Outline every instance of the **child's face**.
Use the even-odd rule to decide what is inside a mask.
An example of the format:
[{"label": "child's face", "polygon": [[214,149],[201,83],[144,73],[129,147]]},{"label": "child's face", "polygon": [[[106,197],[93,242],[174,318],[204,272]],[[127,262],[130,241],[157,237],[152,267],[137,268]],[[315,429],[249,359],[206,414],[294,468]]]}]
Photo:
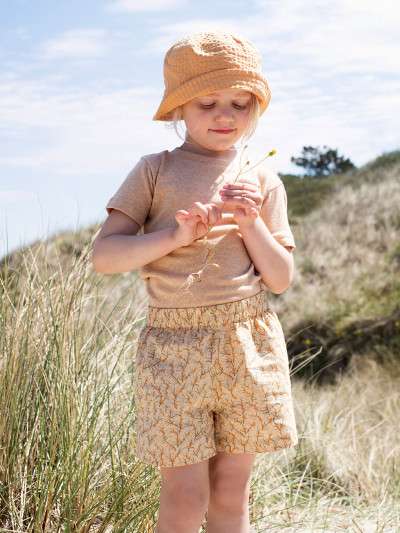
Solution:
[{"label": "child's face", "polygon": [[[195,98],[183,105],[183,117],[190,138],[202,146],[211,150],[221,151],[229,149],[233,145],[239,140],[245,131],[248,122],[250,106],[251,94],[249,91],[234,89],[223,89],[204,96],[200,96]],[[220,129],[233,129],[233,131],[225,134],[212,131]]]}]

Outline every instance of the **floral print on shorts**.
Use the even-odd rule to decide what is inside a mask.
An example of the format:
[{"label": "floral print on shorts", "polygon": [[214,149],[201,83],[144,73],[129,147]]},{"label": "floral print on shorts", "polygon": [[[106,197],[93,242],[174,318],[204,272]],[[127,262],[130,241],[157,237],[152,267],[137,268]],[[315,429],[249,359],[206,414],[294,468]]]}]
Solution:
[{"label": "floral print on shorts", "polygon": [[187,308],[148,308],[146,324],[140,332],[137,346],[135,382],[136,426],[135,455],[144,462],[160,467],[182,466],[206,460],[221,451],[233,454],[271,452],[295,446],[298,441],[291,391],[288,357],[284,335],[278,316],[269,306],[266,292],[263,290],[254,296],[244,299],[216,305]]}]

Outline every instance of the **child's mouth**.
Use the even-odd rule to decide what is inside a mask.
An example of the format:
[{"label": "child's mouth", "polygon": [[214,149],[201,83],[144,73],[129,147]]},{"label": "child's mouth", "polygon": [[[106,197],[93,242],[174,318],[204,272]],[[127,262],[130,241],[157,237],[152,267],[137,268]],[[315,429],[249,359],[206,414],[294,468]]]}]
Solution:
[{"label": "child's mouth", "polygon": [[222,129],[224,130],[220,129],[222,130],[209,130],[216,133],[227,134],[231,133],[236,130],[232,129]]}]

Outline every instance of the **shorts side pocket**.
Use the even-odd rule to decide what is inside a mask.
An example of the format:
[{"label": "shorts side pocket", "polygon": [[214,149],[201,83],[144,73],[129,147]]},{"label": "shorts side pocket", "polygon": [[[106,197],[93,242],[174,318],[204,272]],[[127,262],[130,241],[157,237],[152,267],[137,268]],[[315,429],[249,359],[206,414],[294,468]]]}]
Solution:
[{"label": "shorts side pocket", "polygon": [[257,332],[261,334],[266,336],[267,338],[272,339],[276,338],[278,335],[273,318],[271,319],[270,312],[266,314],[261,316],[254,317],[254,326]]}]

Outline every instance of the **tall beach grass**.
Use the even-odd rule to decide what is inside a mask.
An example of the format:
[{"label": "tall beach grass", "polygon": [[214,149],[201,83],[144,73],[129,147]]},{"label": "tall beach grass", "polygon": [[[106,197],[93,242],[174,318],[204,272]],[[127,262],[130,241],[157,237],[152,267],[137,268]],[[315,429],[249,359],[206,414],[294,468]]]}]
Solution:
[{"label": "tall beach grass", "polygon": [[[60,239],[27,248],[2,262],[0,282],[0,531],[27,532],[152,532],[157,518],[160,481],[159,470],[136,460],[133,453],[135,438],[135,408],[133,392],[136,340],[144,319],[146,300],[136,275],[100,276],[93,271],[90,259],[91,237],[66,260],[60,251],[67,241]],[[296,378],[296,360],[293,366],[293,390],[300,440],[296,448],[276,453],[258,455],[253,472],[250,502],[251,519],[254,531],[399,531],[400,453],[398,430],[400,366],[389,352],[384,365],[378,365],[372,354],[352,358],[351,370],[330,386],[318,387]]]}]

